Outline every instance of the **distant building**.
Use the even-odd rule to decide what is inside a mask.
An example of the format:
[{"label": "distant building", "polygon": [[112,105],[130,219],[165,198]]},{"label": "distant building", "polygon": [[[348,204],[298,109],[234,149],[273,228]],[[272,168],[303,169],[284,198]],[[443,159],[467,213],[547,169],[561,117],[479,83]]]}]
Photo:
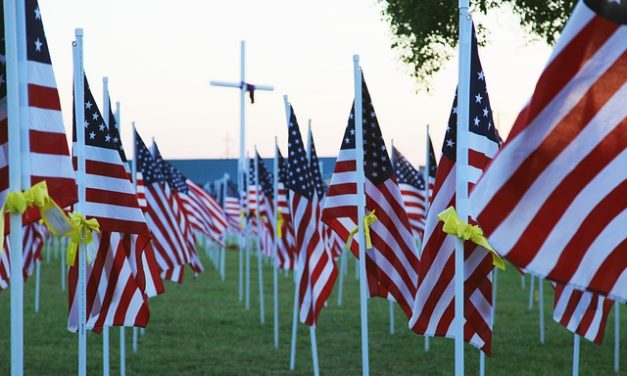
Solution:
[{"label": "distant building", "polygon": [[[217,180],[223,178],[225,173],[229,174],[231,180],[235,181],[237,176],[237,169],[238,159],[175,159],[167,161],[181,171],[187,177],[197,184],[203,186],[208,183],[212,183]],[[324,180],[329,181],[331,177],[334,168],[335,158],[325,157],[319,158]],[[264,161],[269,170],[273,171],[273,158],[265,158]]]}]

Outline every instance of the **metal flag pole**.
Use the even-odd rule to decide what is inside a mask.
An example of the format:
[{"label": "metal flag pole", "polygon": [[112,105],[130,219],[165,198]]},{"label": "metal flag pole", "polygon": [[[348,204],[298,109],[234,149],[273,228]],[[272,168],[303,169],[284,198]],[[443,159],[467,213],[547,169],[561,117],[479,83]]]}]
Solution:
[{"label": "metal flag pole", "polygon": [[[469,0],[459,0],[459,66],[457,136],[456,165],[456,208],[461,221],[468,223],[469,215],[467,167],[468,163],[469,104],[470,76],[470,61],[472,22],[469,10]],[[455,344],[455,376],[464,376],[464,248],[464,241],[456,237],[455,244],[455,276],[454,280],[455,290],[455,318],[454,322]]]},{"label": "metal flag pole", "polygon": [[[540,341],[541,345],[545,343],[545,334],[544,311],[544,307],[543,280],[538,277],[539,299],[538,307],[539,309],[539,325]],[[494,269],[495,271],[498,269]]]},{"label": "metal flag pole", "polygon": [[256,250],[257,252],[258,268],[259,296],[260,312],[260,322],[263,326],[265,322],[265,309],[264,300],[263,277],[262,257],[261,250],[261,232],[262,230],[260,214],[260,198],[259,167],[258,151],[255,145],[254,171],[255,173],[255,187],[256,203],[257,207],[255,211],[257,225]]},{"label": "metal flag pole", "polygon": [[345,273],[346,275],[347,251],[343,250],[342,251],[340,255],[340,270],[339,277],[338,294],[338,298],[337,302],[338,306],[342,305],[343,292],[344,278]]},{"label": "metal flag pole", "polygon": [[[244,186],[243,178],[245,159],[245,97],[248,90],[248,85],[245,80],[245,41],[240,41],[240,81],[236,83],[220,81],[210,81],[211,85],[215,86],[236,88],[240,89],[240,152],[238,168],[238,190],[240,193],[240,207],[243,208]],[[240,252],[240,265],[239,269],[240,273],[239,284],[239,301],[241,302],[243,298],[242,273],[242,256],[244,241],[244,237],[240,230],[239,238]],[[272,86],[262,85],[254,85],[254,90],[270,91],[274,90]]]},{"label": "metal flag pole", "polygon": [[573,353],[572,376],[578,376],[579,374],[579,368],[580,346],[580,336],[574,333]]},{"label": "metal flag pole", "polygon": [[[19,62],[26,52],[25,32],[24,1],[7,0],[3,5],[5,23],[4,28],[6,48],[7,98],[9,149],[9,186],[11,192],[21,192],[21,147],[20,143],[21,121],[25,122],[20,113],[20,102],[26,93],[21,93]],[[11,359],[11,375],[23,375],[23,279],[21,271],[10,274]],[[11,262],[13,270],[22,271],[23,265],[22,240],[22,216],[18,213],[10,213],[10,244]],[[20,37],[24,37],[23,43],[19,43]]]},{"label": "metal flag pole", "polygon": [[530,275],[529,273],[530,279],[529,298],[528,309],[531,310],[533,309],[533,296],[535,291],[534,290],[534,277],[531,273]]},{"label": "metal flag pole", "polygon": [[[425,219],[426,219],[428,212],[430,204],[430,196],[429,185],[430,181],[431,157],[430,153],[431,147],[429,128],[429,123],[426,126],[426,157],[425,168],[423,172],[423,177],[425,184],[424,200],[425,214]],[[426,335],[424,337],[424,348],[425,352],[428,352],[430,348],[430,337]],[[420,253],[422,253],[423,243],[423,239],[421,239],[420,249]]]},{"label": "metal flag pole", "polygon": [[275,154],[273,162],[273,169],[274,173],[273,178],[273,201],[272,205],[273,209],[273,214],[271,219],[275,229],[272,255],[274,267],[273,270],[273,298],[274,342],[274,347],[278,349],[279,341],[279,316],[278,312],[279,306],[278,283],[278,243],[280,240],[279,235],[280,231],[278,227],[278,218],[279,214],[278,197],[279,165],[279,157],[278,159],[279,151],[277,138],[275,135]]},{"label": "metal flag pole", "polygon": [[35,295],[35,299],[34,304],[35,312],[37,313],[39,312],[40,292],[40,277],[41,261],[39,260],[35,260],[36,270],[35,269],[36,276]]},{"label": "metal flag pole", "polygon": [[[227,234],[228,228],[223,235],[223,247],[221,248],[220,269],[220,273],[221,281],[224,282],[225,280],[225,262],[226,254],[227,238]],[[223,211],[225,211],[226,191],[227,184],[229,175],[225,172],[222,187],[223,207]]]},{"label": "metal flag pole", "polygon": [[[250,254],[251,250],[250,244],[250,240],[248,237],[244,237],[245,241],[245,258],[246,256],[245,263],[245,308],[246,310],[250,309]],[[249,169],[250,159],[247,154],[245,170],[249,173]],[[250,230],[248,227],[249,223],[246,223],[244,230],[248,232]],[[250,202],[250,198],[246,197],[249,202]],[[247,179],[250,180],[250,178]],[[243,220],[246,221],[246,219]]]},{"label": "metal flag pole", "polygon": [[[294,296],[292,331],[291,339],[290,356],[290,370],[294,370],[295,366],[296,346],[297,335],[298,315],[300,280],[298,270],[298,264],[296,261],[294,264],[294,270],[293,274],[295,286],[294,292]],[[286,121],[289,128],[290,121],[291,115],[290,104],[289,106],[288,95],[283,96],[286,114]]]},{"label": "metal flag pole", "polygon": [[[103,376],[109,376],[110,371],[109,358],[109,328],[107,325],[103,325],[102,335],[103,345]],[[103,116],[105,124],[108,128],[110,125],[109,112],[110,102],[108,86],[108,77],[104,76],[103,79]]]},{"label": "metal flag pole", "polygon": [[365,188],[363,138],[363,125],[362,120],[363,116],[362,89],[362,74],[359,62],[359,55],[353,55],[355,99],[354,100],[354,113],[356,156],[356,168],[358,227],[359,258],[360,302],[361,330],[362,368],[362,376],[369,375],[368,321],[367,308],[368,290],[366,272],[366,251],[364,226],[365,208]]},{"label": "metal flag pole", "polygon": [[620,343],[620,301],[615,301],[615,332],[614,355],[614,371],[618,374],[620,363],[619,364]]},{"label": "metal flag pole", "polygon": [[[83,30],[78,27],[75,31],[76,40],[73,45],[74,59],[74,90],[76,134],[75,154],[77,157],[77,177],[78,201],[75,207],[78,213],[84,213],[85,193],[85,154],[84,125],[84,81],[83,58]],[[81,237],[81,241],[79,245],[78,260],[79,275],[77,288],[78,304],[78,372],[79,376],[86,376],[86,352],[87,348],[86,335],[86,254],[84,239],[84,230],[82,230]]]},{"label": "metal flag pole", "polygon": [[67,270],[66,265],[65,254],[61,240],[62,238],[58,238],[56,242],[55,242],[57,247],[55,248],[60,252],[61,266],[61,290],[65,292],[66,284],[66,276]]},{"label": "metal flag pole", "polygon": [[[390,296],[388,296],[389,314],[389,327],[390,335],[394,335],[395,324],[394,323],[394,301],[390,300]],[[391,155],[391,162],[394,169],[395,164],[394,155],[394,154],[393,152]],[[393,150],[394,148],[394,143],[393,138],[390,142],[391,149]]]}]

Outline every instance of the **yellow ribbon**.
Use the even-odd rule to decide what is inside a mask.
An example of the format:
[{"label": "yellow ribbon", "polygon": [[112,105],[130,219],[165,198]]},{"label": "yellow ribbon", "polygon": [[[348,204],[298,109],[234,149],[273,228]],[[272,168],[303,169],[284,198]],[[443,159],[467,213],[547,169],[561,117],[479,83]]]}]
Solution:
[{"label": "yellow ribbon", "polygon": [[94,218],[86,220],[82,214],[76,212],[70,213],[70,224],[72,228],[68,235],[71,239],[67,252],[67,264],[70,266],[74,266],[79,242],[80,244],[83,240],[86,246],[93,241],[93,231],[99,233],[100,229],[98,221]]},{"label": "yellow ribbon", "polygon": [[52,199],[48,193],[46,182],[43,181],[36,184],[30,188],[22,192],[9,192],[3,205],[0,214],[0,252],[2,252],[5,235],[4,231],[5,227],[5,218],[4,213],[8,212],[16,214],[23,214],[28,207],[34,206],[40,209],[42,220],[54,235],[60,235],[57,230],[67,228],[63,226],[65,214]]},{"label": "yellow ribbon", "polygon": [[504,271],[505,269],[505,265],[504,261],[489,244],[487,239],[484,235],[482,229],[476,225],[470,225],[462,221],[459,217],[454,207],[451,206],[437,215],[440,221],[444,222],[443,231],[447,233],[455,236],[464,240],[469,240],[478,245],[482,246],[492,254],[493,261],[493,265]]},{"label": "yellow ribbon", "polygon": [[[372,248],[370,233],[370,225],[379,219],[375,216],[375,210],[373,210],[364,217],[364,232],[366,244],[366,248]],[[354,236],[358,231],[359,227],[357,225],[349,234],[349,236],[345,245],[345,250],[349,251],[351,241]]]},{"label": "yellow ribbon", "polygon": [[245,225],[245,209],[242,209],[240,212],[240,221],[239,223],[240,229],[244,229]]},{"label": "yellow ribbon", "polygon": [[276,228],[276,233],[278,238],[282,238],[282,228],[284,223],[284,219],[282,213],[280,212],[279,211],[277,215]]}]

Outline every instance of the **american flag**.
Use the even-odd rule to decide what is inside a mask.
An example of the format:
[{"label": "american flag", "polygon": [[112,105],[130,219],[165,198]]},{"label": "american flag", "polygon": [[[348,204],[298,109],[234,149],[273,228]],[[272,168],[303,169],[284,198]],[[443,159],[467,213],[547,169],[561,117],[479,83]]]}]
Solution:
[{"label": "american flag", "polygon": [[[457,101],[457,96],[454,101],[442,150],[443,154],[438,167],[433,196],[426,220],[426,226],[419,270],[420,283],[416,296],[410,327],[417,333],[430,336],[443,336],[454,338],[454,273],[455,237],[445,234],[442,229],[443,225],[437,218],[438,213],[455,204]],[[466,241],[464,261],[464,314],[465,318],[464,339],[487,354],[491,353],[492,323],[492,284],[491,279],[492,257],[486,250]],[[499,138],[494,126],[485,78],[479,58],[476,37],[473,30],[470,70],[471,74],[470,87],[469,137],[468,164],[466,171],[470,186],[474,185],[499,148]]]},{"label": "american flag", "polygon": [[[97,218],[101,228],[105,231],[150,235],[144,216],[140,207],[133,187],[128,178],[128,172],[125,162],[121,159],[124,155],[119,151],[122,147],[118,131],[115,126],[110,128],[106,124],[90,90],[88,82],[85,76],[84,83],[85,99],[84,97],[85,129],[85,176],[86,204],[84,208],[85,213],[80,213],[88,217]],[[74,133],[72,141],[76,142],[76,134]]]},{"label": "american flag", "polygon": [[[131,268],[138,284],[148,297],[154,297],[166,291],[160,276],[159,269],[152,246],[151,237],[140,234],[128,234],[124,239]],[[131,180],[131,173],[128,167],[128,161],[122,144],[118,126],[116,119],[111,108],[111,100],[109,100],[109,113],[108,124],[109,128],[112,133],[115,146],[119,152],[120,158],[129,177]],[[143,213],[146,209],[145,195],[143,195],[143,205],[139,193],[140,187],[143,193],[143,184],[140,178],[141,174],[138,174],[136,188],[136,192],[137,201]]]},{"label": "american flag", "polygon": [[295,237],[295,248],[297,256],[296,268],[299,280],[300,321],[308,325],[315,326],[321,310],[332,289],[337,277],[337,269],[331,254],[326,250],[319,232],[319,219],[318,200],[314,185],[313,177],[310,169],[298,124],[292,107],[290,105],[290,117],[288,129],[288,171],[287,186],[289,194],[291,214]]},{"label": "american flag", "polygon": [[514,264],[544,278],[605,295],[617,300],[627,301],[627,177],[627,154],[624,147],[627,136],[627,84],[627,55],[625,51],[627,1],[605,0],[601,1],[579,1],[536,85],[535,92],[516,120],[505,144],[473,192],[471,198],[471,212],[489,237],[490,245]]},{"label": "american flag", "polygon": [[278,176],[278,198],[277,202],[278,208],[278,212],[282,219],[281,237],[278,246],[278,250],[279,268],[286,270],[293,270],[294,268],[296,259],[295,254],[295,243],[294,234],[289,205],[288,194],[289,192],[286,188],[286,183],[289,176],[287,166],[287,162],[277,147],[276,151],[278,158],[278,165],[279,169]]},{"label": "american flag", "polygon": [[[411,231],[410,223],[404,208],[400,190],[382,136],[371,99],[364,79],[362,81],[364,166],[366,205],[365,211],[369,212],[374,210],[377,220],[369,226],[373,247],[366,250],[366,268],[370,296],[379,296],[387,298],[389,294],[396,300],[407,316],[411,316],[411,309],[418,282],[417,270],[419,262],[417,249]],[[358,219],[357,204],[356,144],[355,129],[355,109],[353,105],[324,205],[322,220],[332,228],[345,243],[349,239],[349,232],[357,227]],[[359,256],[359,240],[355,237],[351,241],[350,248],[355,256]]]},{"label": "american flag", "polygon": [[153,236],[153,247],[161,272],[169,279],[179,283],[182,282],[184,265],[190,261],[185,238],[180,230],[179,225],[168,198],[170,194],[163,173],[138,133],[135,130],[135,149],[137,165],[137,171],[142,174],[147,205],[147,222]]},{"label": "american flag", "polygon": [[559,284],[553,282],[552,284],[555,290],[553,313],[553,319],[565,327],[572,332],[582,336],[598,345],[602,342],[608,315],[614,302],[610,299],[598,294],[590,292],[578,290],[569,285]]},{"label": "american flag", "polygon": [[267,169],[263,158],[256,154],[257,171],[255,171],[258,176],[259,187],[258,191],[259,202],[258,204],[260,220],[260,229],[259,233],[261,249],[264,254],[269,257],[273,257],[272,252],[275,239],[275,225],[272,220],[274,217],[274,178],[272,173]]},{"label": "american flag", "polygon": [[[26,82],[20,84],[27,88],[28,103],[21,103],[19,107],[27,109],[21,112],[22,122],[26,128],[22,133],[22,186],[25,188],[45,180],[51,197],[63,208],[77,202],[77,194],[74,171],[72,167],[61,111],[61,107],[54,73],[49,52],[40,9],[36,0],[25,0],[25,8],[26,40],[19,41],[26,44],[26,55],[25,70]],[[8,137],[6,77],[6,61],[4,57],[4,41],[0,57],[0,156],[0,201],[4,202],[9,186],[8,155]],[[24,224],[35,221],[40,217],[37,208],[26,212],[23,219]]]},{"label": "american flag", "polygon": [[255,213],[257,209],[257,191],[258,187],[255,181],[255,166],[254,159],[247,158],[248,172],[246,176],[249,178],[243,180],[247,182],[246,197],[247,195],[247,212],[248,216],[254,217]]},{"label": "american flag", "polygon": [[224,199],[223,206],[229,228],[230,230],[238,232],[240,231],[240,224],[239,219],[241,210],[240,207],[240,200],[237,185],[229,180],[226,182],[226,186]]},{"label": "american flag", "polygon": [[[84,77],[84,104],[80,111],[84,111],[85,145],[85,200],[83,216],[97,218],[102,232],[96,236],[90,248],[97,251],[95,259],[87,268],[87,327],[97,331],[104,326],[145,326],[149,318],[147,300],[143,283],[135,278],[141,274],[134,273],[131,264],[136,265],[136,253],[131,254],[132,248],[141,253],[144,249],[137,249],[138,236],[145,238],[139,243],[145,245],[150,234],[130,180],[120,139],[118,130],[114,123],[110,128],[104,120],[91,92],[86,77]],[[78,267],[76,263],[69,271],[69,294],[70,312],[68,322],[69,330],[76,330],[78,323],[78,304],[76,292],[78,281]],[[74,132],[74,142],[76,142],[76,132]]]},{"label": "american flag", "polygon": [[437,168],[437,163],[430,135],[428,133],[427,137],[427,141],[429,152],[429,170],[427,176],[427,183],[428,187],[429,201],[431,201],[432,194],[434,186],[436,176]]},{"label": "american flag", "polygon": [[153,155],[156,163],[161,167],[165,180],[169,202],[173,212],[177,220],[180,232],[184,237],[187,245],[186,250],[190,266],[195,273],[201,273],[204,269],[195,248],[196,239],[190,223],[190,218],[185,210],[183,205],[184,195],[183,191],[189,190],[185,181],[186,178],[176,170],[167,162],[163,158],[156,143],[153,141]]},{"label": "american flag", "polygon": [[406,158],[394,146],[392,149],[392,159],[395,173],[398,179],[398,182],[406,212],[414,235],[417,239],[422,239],[424,232],[425,219],[426,213],[425,203],[426,184],[422,173],[414,168]]},{"label": "american flag", "polygon": [[[49,236],[47,229],[42,223],[35,222],[23,227],[23,245],[22,249],[23,255],[23,271],[24,282],[33,272],[37,261],[43,260],[42,251],[45,241]],[[3,251],[0,255],[0,290],[4,290],[9,286],[10,280],[10,251],[9,242],[5,242]]]}]

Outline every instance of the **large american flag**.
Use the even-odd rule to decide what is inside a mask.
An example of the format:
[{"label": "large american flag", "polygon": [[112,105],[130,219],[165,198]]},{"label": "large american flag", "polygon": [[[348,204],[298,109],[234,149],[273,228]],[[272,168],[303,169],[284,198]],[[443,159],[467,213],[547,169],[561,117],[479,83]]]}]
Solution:
[{"label": "large american flag", "polygon": [[605,295],[621,301],[627,300],[627,181],[627,152],[625,147],[627,138],[627,84],[626,21],[627,1],[603,0],[599,1],[579,1],[537,83],[534,93],[514,124],[507,141],[473,192],[471,198],[471,211],[488,236],[492,247],[517,266],[548,279]]},{"label": "large american flag", "polygon": [[166,183],[164,174],[137,132],[135,132],[135,149],[137,165],[137,171],[142,174],[147,205],[146,219],[153,237],[153,247],[161,271],[167,278],[179,283],[182,282],[184,266],[190,261],[185,238],[180,230],[178,221],[168,198],[170,194]]},{"label": "large american flag", "polygon": [[321,310],[332,289],[337,277],[337,269],[332,256],[325,247],[319,231],[319,220],[318,199],[314,189],[314,183],[297,120],[292,107],[290,105],[290,118],[288,128],[288,176],[286,185],[289,191],[290,208],[295,237],[295,248],[297,256],[296,270],[300,279],[299,286],[300,320],[307,325],[315,326]]},{"label": "large american flag", "polygon": [[[27,188],[45,179],[51,197],[63,208],[77,202],[77,194],[74,171],[72,167],[61,111],[60,101],[39,6],[36,0],[23,0],[25,5],[26,40],[18,41],[25,44],[27,59],[24,63],[26,81],[19,84],[27,89],[27,103],[21,103],[19,107],[27,109],[21,112],[23,128],[21,133],[22,163],[22,187]],[[0,59],[0,202],[4,202],[9,186],[8,157],[8,137],[6,77],[6,63],[3,41]],[[33,209],[26,212],[23,219],[24,225],[39,219],[38,209]]]},{"label": "large american flag", "polygon": [[423,174],[412,166],[402,153],[399,152],[397,148],[392,147],[392,159],[395,173],[398,179],[398,182],[406,212],[409,219],[414,236],[421,240],[424,234],[424,230],[426,211],[426,199],[425,195],[426,191],[426,186]]},{"label": "large american flag", "polygon": [[[387,298],[389,294],[396,300],[407,316],[411,316],[411,309],[418,282],[418,253],[411,231],[410,223],[404,208],[400,190],[382,136],[371,99],[365,81],[362,82],[364,166],[366,205],[366,214],[374,210],[377,220],[369,226],[373,247],[366,250],[366,268],[370,296],[379,296]],[[357,201],[356,147],[355,126],[355,109],[353,105],[324,205],[322,220],[332,228],[345,243],[348,239],[350,231],[357,227],[358,222]],[[359,254],[359,240],[355,235],[350,244],[350,248],[357,258]]]},{"label": "large american flag", "polygon": [[598,345],[602,342],[608,315],[614,302],[610,299],[598,294],[590,292],[578,290],[569,285],[560,284],[553,282],[553,286],[555,290],[553,310],[553,319],[565,327],[572,332],[582,336]]},{"label": "large american flag", "polygon": [[[147,299],[143,283],[135,278],[140,275],[134,272],[131,263],[136,264],[135,257],[131,257],[131,237],[134,244],[138,236],[145,237],[141,244],[145,245],[150,234],[128,174],[118,130],[114,123],[111,127],[105,122],[92,94],[86,77],[84,77],[84,95],[82,108],[77,110],[84,112],[85,144],[85,195],[86,201],[83,206],[83,216],[97,218],[102,232],[96,236],[90,248],[97,251],[95,259],[87,267],[87,327],[97,331],[104,326],[146,326],[149,317]],[[67,328],[74,331],[78,325],[78,302],[76,291],[78,280],[78,262],[69,271],[69,296],[70,310]],[[76,131],[73,136],[76,143]]]},{"label": "large american flag", "polygon": [[[433,196],[427,216],[424,240],[419,271],[420,284],[416,296],[410,327],[417,333],[430,336],[445,336],[450,338],[454,337],[454,302],[455,298],[454,283],[455,276],[454,259],[456,238],[443,232],[443,224],[437,220],[438,213],[455,204],[455,177],[457,172],[456,157],[457,96],[454,101],[442,150],[443,154],[438,167]],[[466,241],[464,260],[464,314],[465,318],[464,339],[489,355],[491,351],[492,325],[492,284],[491,279],[492,257],[486,250]],[[468,165],[464,168],[470,186],[474,185],[499,147],[499,138],[494,126],[485,78],[479,58],[476,38],[473,30],[470,69],[470,102],[468,144]]]}]

